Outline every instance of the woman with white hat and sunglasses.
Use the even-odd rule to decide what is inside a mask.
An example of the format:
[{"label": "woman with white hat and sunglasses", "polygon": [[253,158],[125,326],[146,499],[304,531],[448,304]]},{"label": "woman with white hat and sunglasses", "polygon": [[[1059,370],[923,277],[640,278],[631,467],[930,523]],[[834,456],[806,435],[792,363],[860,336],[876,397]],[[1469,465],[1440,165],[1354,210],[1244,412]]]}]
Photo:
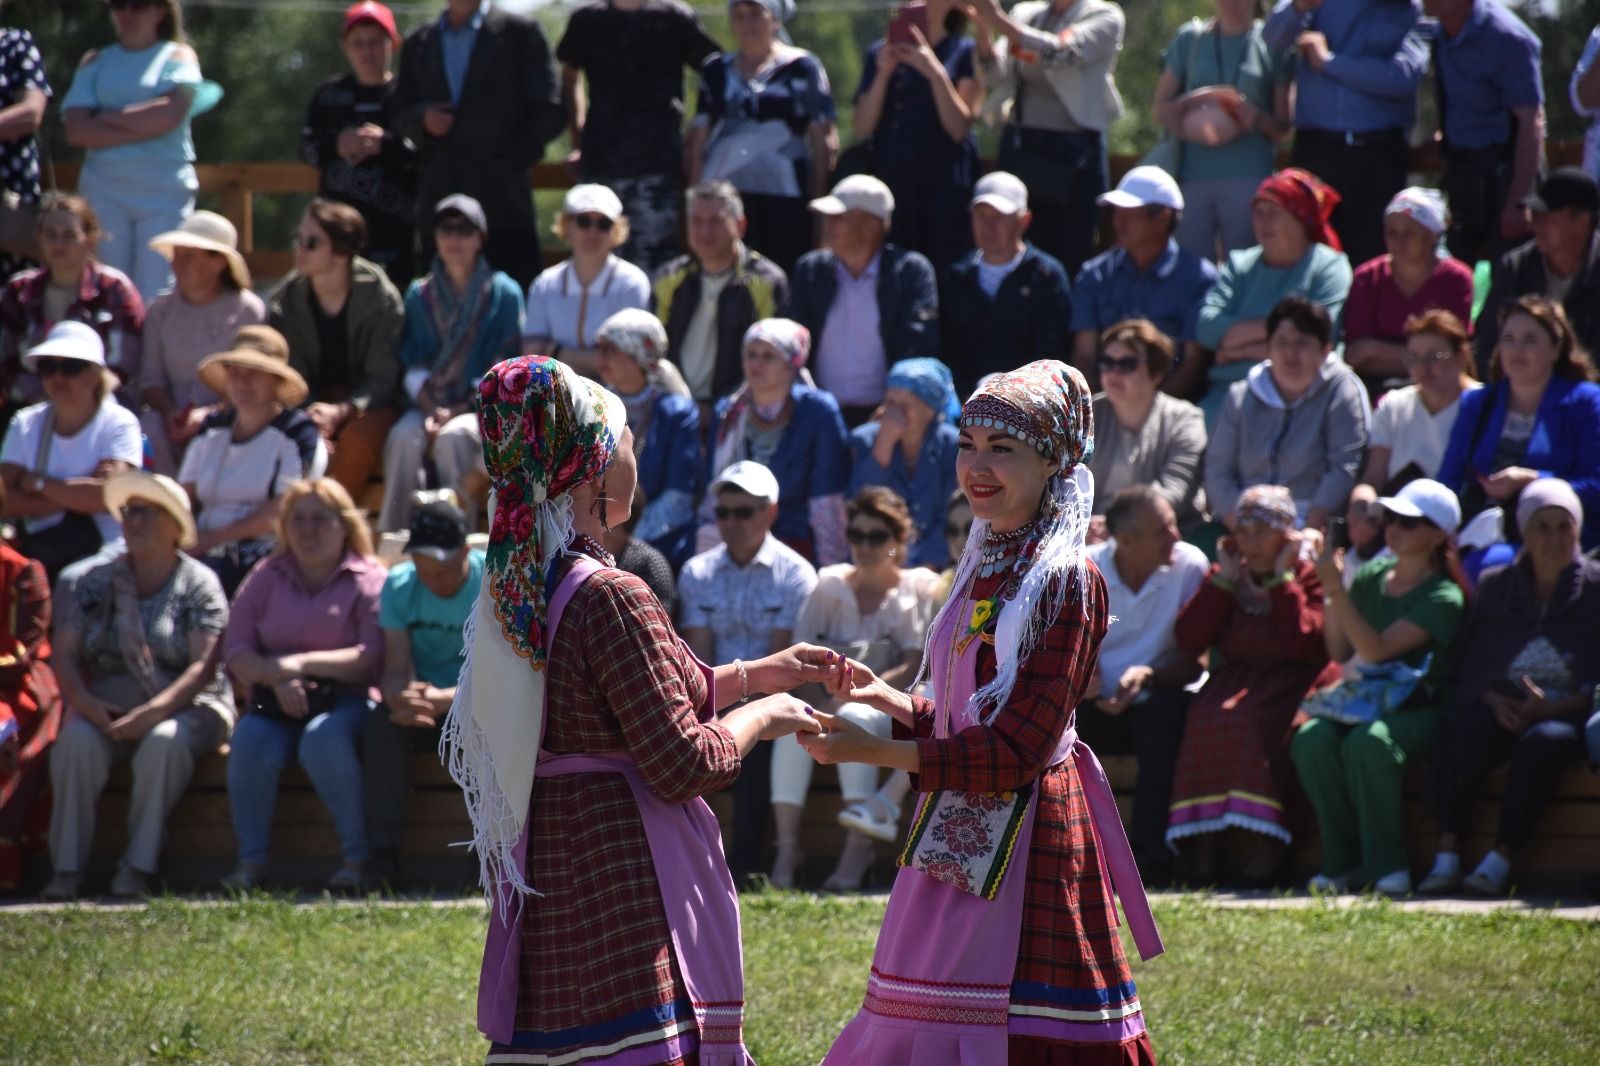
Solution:
[{"label": "woman with white hat and sunglasses", "polygon": [[58,322],[44,342],[31,349],[22,359],[25,369],[39,374],[47,399],[15,414],[0,447],[0,476],[5,488],[4,516],[21,520],[20,550],[43,563],[52,584],[62,568],[119,540],[122,532],[116,516],[108,512],[102,493],[107,477],[141,465],[143,449],[137,417],[110,397],[118,379],[106,367],[103,343],[94,329],[80,322]]},{"label": "woman with white hat and sunglasses", "polygon": [[86,571],[57,602],[53,660],[69,713],[50,758],[54,793],[50,837],[54,876],[43,894],[48,898],[76,897],[94,836],[96,804],[114,762],[132,757],[133,775],[127,849],[110,888],[114,896],[144,896],[158,864],[166,819],[189,784],[195,759],[216,749],[229,736],[234,716],[232,696],[214,653],[228,620],[228,602],[214,573],[183,552],[194,545],[196,532],[187,494],[169,477],[128,470],[110,479],[104,487],[105,506],[124,518],[127,551]]}]

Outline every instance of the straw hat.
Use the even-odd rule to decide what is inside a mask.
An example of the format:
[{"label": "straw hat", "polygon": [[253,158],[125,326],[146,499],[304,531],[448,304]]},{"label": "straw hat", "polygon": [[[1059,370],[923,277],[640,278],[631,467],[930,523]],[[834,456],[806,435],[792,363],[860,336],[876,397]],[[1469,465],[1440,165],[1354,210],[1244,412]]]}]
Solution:
[{"label": "straw hat", "polygon": [[123,506],[131,499],[136,498],[147,501],[161,508],[174,518],[181,527],[180,548],[192,548],[197,542],[197,533],[188,495],[176,481],[164,475],[129,469],[108,479],[103,490],[106,507],[113,514],[119,514]]},{"label": "straw hat", "polygon": [[193,212],[177,229],[159,234],[148,242],[150,248],[171,261],[176,246],[189,247],[221,254],[228,260],[230,274],[241,291],[251,287],[250,273],[243,257],[237,249],[238,241],[236,228],[227,218],[213,212],[201,210]]},{"label": "straw hat", "polygon": [[198,364],[197,374],[202,383],[219,395],[226,396],[227,366],[233,365],[266,372],[279,378],[276,394],[277,401],[289,407],[297,406],[307,398],[309,390],[304,378],[289,364],[289,346],[281,333],[271,327],[262,325],[248,325],[239,329],[234,336],[231,349],[207,357]]}]

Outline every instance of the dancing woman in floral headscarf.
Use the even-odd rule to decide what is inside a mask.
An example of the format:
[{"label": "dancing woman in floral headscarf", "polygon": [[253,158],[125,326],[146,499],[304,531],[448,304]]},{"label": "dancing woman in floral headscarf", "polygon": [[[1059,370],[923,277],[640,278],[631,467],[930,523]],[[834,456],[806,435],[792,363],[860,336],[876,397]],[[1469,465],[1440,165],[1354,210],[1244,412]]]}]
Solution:
[{"label": "dancing woman in floral headscarf", "polygon": [[1112,889],[1120,895],[1142,958],[1162,951],[1109,785],[1093,753],[1076,737],[1073,711],[1087,687],[1108,622],[1105,581],[1083,552],[1094,487],[1085,460],[1094,446],[1090,393],[1080,373],[1057,361],[1040,361],[999,377],[973,395],[961,412],[957,476],[975,517],[949,599],[931,628],[924,664],[931,665],[934,700],[894,692],[858,662],[830,671],[830,692],[883,710],[896,718],[895,739],[882,740],[840,718],[818,714],[824,733],[799,740],[820,762],[860,762],[908,770],[921,796],[876,950],[863,1008],[834,1043],[825,1063],[944,1066],[972,1063],[1150,1063],[1155,1061],[1121,940]]},{"label": "dancing woman in floral headscarf", "polygon": [[441,745],[453,776],[464,789],[492,910],[478,1000],[478,1027],[494,1041],[487,1061],[746,1065],[738,908],[714,816],[699,797],[733,783],[743,755],[759,740],[816,728],[804,705],[784,695],[752,701],[718,718],[715,713],[747,694],[782,691],[823,674],[800,663],[796,650],[715,669],[700,663],[674,633],[669,617],[642,579],[619,570],[601,543],[608,526],[627,519],[638,472],[623,404],[614,394],[547,357],[520,357],[499,364],[481,380],[477,400],[486,463],[496,500],[483,585],[469,628],[467,657]]}]

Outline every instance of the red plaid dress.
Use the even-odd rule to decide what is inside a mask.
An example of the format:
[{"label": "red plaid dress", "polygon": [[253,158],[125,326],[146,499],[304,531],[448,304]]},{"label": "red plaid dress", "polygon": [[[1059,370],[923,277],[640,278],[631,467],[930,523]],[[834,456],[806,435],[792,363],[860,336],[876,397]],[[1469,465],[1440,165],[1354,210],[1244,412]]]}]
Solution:
[{"label": "red plaid dress", "polygon": [[[912,779],[917,790],[960,789],[988,792],[1011,790],[1036,779],[1036,819],[1029,853],[1020,945],[1011,998],[1013,1007],[1023,1004],[1080,1006],[1093,1001],[1121,1006],[1136,1000],[1135,985],[1117,932],[1118,920],[1092,829],[1089,810],[1073,759],[1045,768],[1087,687],[1108,622],[1105,580],[1090,563],[1084,597],[1072,596],[1021,667],[1007,704],[990,726],[975,726],[943,740],[932,737],[934,703],[917,698],[915,731],[922,772]],[[1071,1044],[1014,1035],[1009,1040],[1011,1066],[1138,1064],[1155,1062],[1147,1032],[1138,1037],[1109,1044]],[[976,676],[979,687],[995,678],[997,658],[988,642],[978,652]],[[975,579],[970,596],[975,601],[996,595],[1006,575]]]},{"label": "red plaid dress", "polygon": [[[625,779],[608,773],[536,778],[526,866],[529,883],[544,895],[526,899],[515,1029],[520,1050],[492,1048],[489,1061],[540,1062],[554,1060],[582,1063],[607,1058],[606,1047],[647,1042],[649,1033],[694,1019],[676,959],[641,818]],[[652,790],[668,802],[679,802],[732,785],[741,759],[732,737],[723,726],[697,718],[707,694],[704,678],[672,628],[669,617],[642,578],[608,569],[592,577],[576,592],[565,611],[550,658],[545,749],[555,754],[627,752]]]},{"label": "red plaid dress", "polygon": [[43,566],[0,542],[0,724],[14,721],[18,746],[15,770],[0,769],[0,892],[14,891],[21,885],[25,857],[44,850],[51,806],[48,773],[49,748],[56,738],[63,709],[56,679],[49,663],[50,589]]}]

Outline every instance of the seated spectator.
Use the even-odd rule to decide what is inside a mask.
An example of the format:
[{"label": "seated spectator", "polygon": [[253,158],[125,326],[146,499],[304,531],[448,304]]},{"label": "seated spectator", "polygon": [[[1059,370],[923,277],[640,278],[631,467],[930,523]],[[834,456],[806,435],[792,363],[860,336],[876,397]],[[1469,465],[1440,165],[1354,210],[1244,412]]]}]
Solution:
[{"label": "seated spectator", "polygon": [[637,515],[634,533],[666,556],[676,570],[694,551],[695,508],[703,483],[705,460],[702,453],[699,413],[677,368],[668,359],[667,335],[661,323],[646,310],[624,309],[607,318],[596,333],[600,379],[624,401],[638,465],[638,485],[648,501]]},{"label": "seated spectator", "polygon": [[1445,231],[1447,215],[1443,195],[1433,189],[1410,187],[1397,194],[1386,209],[1383,227],[1386,254],[1360,265],[1354,272],[1343,318],[1344,358],[1375,394],[1388,380],[1405,375],[1405,326],[1411,318],[1438,309],[1452,314],[1462,323],[1470,322],[1474,293],[1473,268],[1464,262],[1439,253],[1440,239]]},{"label": "seated spectator", "polygon": [[[926,569],[904,566],[914,526],[904,501],[889,488],[869,487],[852,496],[847,508],[851,561],[822,568],[794,623],[793,640],[822,645],[870,667],[888,686],[907,689],[919,674],[927,626],[932,620],[936,575]],[[778,847],[770,879],[775,888],[793,888],[801,861],[800,832],[814,761],[790,736],[774,742],[770,788]],[[833,873],[822,884],[824,891],[853,891],[859,888],[876,858],[873,837],[856,830],[849,830]],[[878,767],[845,762],[839,765],[840,794],[846,805],[878,802]],[[818,692],[816,708],[839,715],[881,737],[889,738],[892,722],[888,715],[861,704],[838,701]],[[898,801],[880,816],[897,836],[900,813]]]},{"label": "seated spectator", "polygon": [[305,382],[289,365],[288,347],[282,336],[269,326],[246,326],[234,336],[231,348],[202,360],[197,376],[207,390],[225,397],[223,405],[207,417],[186,453],[178,480],[199,508],[197,539],[190,552],[218,575],[225,593],[232,597],[248,572],[277,546],[276,536],[284,497],[295,482],[323,477],[328,462],[325,444],[308,416],[296,407],[309,395]]},{"label": "seated spectator", "polygon": [[329,812],[341,843],[343,863],[327,883],[332,891],[359,889],[369,852],[359,751],[370,701],[368,690],[378,682],[383,649],[378,613],[386,572],[376,559],[366,522],[338,481],[324,478],[295,484],[285,496],[278,534],[280,550],[262,561],[239,588],[223,649],[223,661],[246,695],[246,711],[235,732],[228,764],[228,792],[239,849],[237,867],[222,881],[225,888],[241,892],[258,884],[268,857],[271,824],[280,772],[293,762],[302,766]]},{"label": "seated spectator", "polygon": [[[1564,771],[1584,757],[1584,726],[1591,713],[1593,688],[1600,679],[1600,659],[1593,654],[1594,635],[1600,628],[1600,563],[1580,555],[1579,532],[1585,522],[1585,506],[1569,485],[1553,477],[1530,483],[1517,500],[1517,516],[1523,547],[1511,565],[1485,573],[1470,607],[1456,657],[1458,676],[1450,711],[1440,731],[1432,771],[1432,809],[1440,834],[1432,868],[1417,888],[1424,893],[1449,893],[1460,887],[1476,895],[1497,896],[1506,892],[1518,853],[1527,844]],[[1491,768],[1508,762],[1493,849],[1462,879],[1462,839],[1479,785]]]},{"label": "seated spectator", "polygon": [[361,764],[373,864],[371,882],[397,884],[407,802],[409,757],[415,751],[437,752],[440,743],[438,728],[453,702],[464,651],[463,628],[475,605],[483,577],[485,552],[467,547],[468,522],[449,490],[418,493],[410,515],[410,530],[405,550],[409,558],[389,569],[380,596],[378,623],[383,638],[382,703],[366,716]]},{"label": "seated spectator", "polygon": [[391,69],[400,38],[391,9],[375,0],[360,0],[345,10],[339,46],[351,70],[323,83],[311,98],[301,133],[301,157],[320,172],[318,196],[351,204],[361,213],[367,227],[366,258],[383,269],[396,289],[403,289],[414,277],[415,246],[416,148],[398,128],[393,102],[397,84]]},{"label": "seated spectator", "polygon": [[0,658],[0,895],[22,890],[27,860],[45,849],[49,794],[48,753],[60,729],[63,706],[51,660],[50,639],[51,592],[43,568],[36,560],[28,560],[8,544],[0,540],[0,645],[12,650]]},{"label": "seated spectator", "polygon": [[358,256],[365,239],[365,224],[359,212],[348,204],[314,199],[298,224],[294,251],[295,269],[268,298],[269,322],[289,343],[291,365],[309,385],[311,402],[305,409],[327,443],[330,453],[328,474],[352,496],[361,494],[382,463],[385,439],[398,414],[401,375],[396,356],[405,320],[401,296],[378,266]]},{"label": "seated spectator", "polygon": [[1131,485],[1149,485],[1173,507],[1180,529],[1191,529],[1200,522],[1197,499],[1207,439],[1203,416],[1193,404],[1160,391],[1173,360],[1173,342],[1147,319],[1131,319],[1113,324],[1103,332],[1096,366],[1103,391],[1092,399],[1097,445],[1087,462],[1096,487],[1093,514],[1102,516],[1111,499]]},{"label": "seated spectator", "polygon": [[0,297],[0,402],[8,412],[45,398],[41,380],[23,366],[23,352],[41,342],[58,322],[72,321],[87,324],[99,334],[106,351],[106,363],[122,378],[131,377],[141,366],[141,332],[145,318],[144,302],[126,274],[97,260],[97,249],[104,234],[94,210],[82,196],[51,193],[40,207],[36,229],[44,266],[24,270],[4,281]]},{"label": "seated spectator", "polygon": [[[779,516],[779,482],[770,471],[758,463],[744,459],[720,471],[710,487],[721,544],[692,557],[679,576],[679,622],[682,638],[701,661],[711,663],[754,661],[790,645],[799,610],[818,580],[812,565],[771,533]],[[727,858],[736,885],[743,885],[759,867],[770,802],[772,743],[762,741],[743,757],[734,792],[733,815]]]},{"label": "seated spectator", "polygon": [[16,547],[26,557],[40,561],[52,586],[63,567],[104,550],[116,550],[122,534],[118,517],[107,510],[103,487],[110,476],[141,465],[143,453],[137,418],[110,395],[117,379],[106,367],[102,339],[89,325],[67,320],[53,327],[44,341],[24,354],[21,365],[43,381],[45,400],[18,412],[8,425],[0,452],[0,481],[5,486],[0,513],[20,521]]},{"label": "seated spectator", "polygon": [[1174,237],[1182,248],[1205,260],[1213,260],[1255,244],[1248,207],[1258,183],[1272,172],[1278,145],[1291,131],[1290,94],[1293,70],[1289,63],[1266,45],[1257,6],[1247,0],[1214,0],[1212,20],[1193,19],[1180,27],[1162,55],[1162,69],[1154,94],[1153,116],[1166,133],[1179,139],[1177,177],[1187,205]]},{"label": "seated spectator", "polygon": [[958,395],[969,395],[983,375],[1011,370],[1026,353],[1041,358],[1064,358],[1068,353],[1067,325],[1072,313],[1071,286],[1062,264],[1024,239],[1031,222],[1026,186],[1016,176],[995,171],[982,177],[974,188],[970,224],[976,251],[950,265],[943,279],[940,303],[940,342],[946,364],[958,369]]},{"label": "seated spectator", "polygon": [[1175,512],[1169,500],[1154,486],[1135,483],[1116,492],[1105,508],[1110,540],[1092,546],[1087,553],[1106,580],[1109,613],[1117,618],[1100,645],[1096,679],[1077,711],[1078,734],[1100,754],[1133,754],[1137,760],[1138,772],[1128,833],[1143,879],[1170,877],[1173,856],[1165,841],[1173,778],[1191,694],[1187,688],[1202,675],[1198,653],[1180,650],[1173,629],[1181,608],[1194,596],[1210,570],[1204,552],[1180,540]]},{"label": "seated spectator", "polygon": [[594,336],[600,325],[619,309],[649,307],[651,288],[645,271],[613,253],[628,239],[629,225],[617,195],[604,185],[584,184],[568,189],[552,231],[571,248],[572,257],[540,273],[527,291],[522,352],[529,354],[543,354],[563,361],[591,379],[599,372]]},{"label": "seated spectator", "polygon": [[669,615],[676,616],[677,590],[674,569],[662,553],[646,542],[633,535],[633,530],[646,505],[644,494],[636,484],[628,519],[606,531],[604,547],[617,560],[617,568],[642,578]]},{"label": "seated spectator", "polygon": [[966,33],[968,17],[965,8],[954,0],[926,0],[924,31],[913,26],[911,41],[893,43],[881,37],[868,47],[853,104],[854,135],[858,141],[872,141],[874,153],[872,172],[889,186],[898,205],[889,236],[897,246],[922,253],[941,274],[969,252],[972,246],[963,215],[982,165],[973,128],[982,108],[983,90],[976,75],[973,39]]},{"label": "seated spectator", "polygon": [[435,256],[427,275],[412,282],[405,296],[405,331],[397,353],[404,389],[412,404],[390,431],[384,454],[384,498],[378,526],[384,532],[407,528],[411,494],[422,487],[428,463],[432,465],[434,486],[456,490],[471,528],[476,528],[479,492],[469,490],[469,479],[487,480],[475,407],[478,383],[492,366],[518,354],[522,327],[522,294],[510,276],[494,269],[484,255],[486,218],[477,202],[460,194],[442,199],[435,209],[433,229]]},{"label": "seated spectator", "polygon": [[942,607],[952,591],[956,568],[972,529],[973,517],[971,506],[964,492],[957,488],[946,501],[945,510],[944,538],[951,563],[940,575],[940,580],[936,590],[936,609]]},{"label": "seated spectator", "polygon": [[1229,255],[1201,307],[1195,333],[1200,346],[1214,353],[1199,403],[1211,426],[1232,384],[1244,379],[1267,354],[1266,314],[1287,295],[1300,295],[1325,308],[1333,324],[1332,341],[1338,341],[1338,326],[1352,278],[1350,264],[1340,250],[1339,238],[1326,221],[1339,195],[1308,173],[1290,168],[1266,178],[1257,189],[1251,216],[1258,245]]},{"label": "seated spectator", "polygon": [[1086,263],[1076,280],[1072,299],[1073,361],[1090,381],[1098,381],[1094,372],[1102,334],[1112,326],[1136,317],[1150,322],[1168,339],[1173,355],[1167,364],[1175,370],[1165,386],[1173,395],[1188,396],[1203,383],[1204,357],[1196,337],[1199,312],[1218,275],[1212,262],[1181,248],[1174,235],[1184,209],[1184,198],[1173,178],[1159,167],[1143,166],[1130,169],[1115,189],[1100,196],[1098,202],[1110,206],[1116,245]]},{"label": "seated spectator", "polygon": [[1332,353],[1333,324],[1325,308],[1302,297],[1287,297],[1272,308],[1267,320],[1267,360],[1254,366],[1247,379],[1231,385],[1205,454],[1204,485],[1215,516],[1231,529],[1237,516],[1217,510],[1252,485],[1281,483],[1295,499],[1298,526],[1324,530],[1330,517],[1341,512],[1361,470],[1370,405],[1360,379]]},{"label": "seated spectator", "polygon": [[251,277],[237,246],[236,228],[226,218],[208,211],[198,211],[185,220],[181,229],[157,236],[151,246],[172,263],[174,287],[152,301],[144,325],[138,393],[143,409],[139,420],[150,448],[153,469],[168,475],[176,474],[186,448],[208,416],[222,405],[222,396],[200,381],[197,366],[243,327],[261,324],[266,320],[266,304],[250,289]]},{"label": "seated spectator", "polygon": [[1385,543],[1387,512],[1379,505],[1377,492],[1370,484],[1360,483],[1351,490],[1345,513],[1346,527],[1350,544],[1346,550],[1343,583],[1346,589],[1352,587],[1356,577],[1365,564],[1380,556],[1391,555]]},{"label": "seated spectator", "polygon": [[[773,530],[775,536],[804,557],[825,565],[844,559],[844,497],[849,477],[848,436],[834,396],[811,385],[805,370],[811,339],[806,328],[786,319],[766,319],[752,325],[745,338],[743,350],[745,381],[738,391],[718,402],[710,456],[710,471],[720,471],[741,460],[752,460],[770,470],[783,492]],[[714,543],[708,523],[715,496],[708,496],[702,510],[701,547]]]},{"label": "seated spectator", "polygon": [[747,223],[741,194],[727,181],[712,181],[693,186],[685,196],[688,253],[669,262],[655,277],[651,306],[667,330],[669,352],[700,409],[703,424],[708,424],[715,400],[734,391],[742,379],[741,347],[744,333],[754,322],[771,315],[788,302],[788,279],[783,269],[743,241]]},{"label": "seated spectator", "polygon": [[960,409],[948,366],[934,359],[918,358],[898,361],[890,368],[881,415],[852,431],[849,438],[851,471],[848,494],[853,499],[871,485],[890,489],[905,503],[911,516],[912,532],[906,552],[901,556],[903,565],[929,568],[937,572],[950,565],[951,557],[941,535],[945,504],[956,485],[955,464],[959,431],[955,425]]},{"label": "seated spectator", "polygon": [[1414,384],[1384,393],[1373,413],[1362,481],[1393,496],[1405,482],[1438,472],[1459,412],[1461,396],[1481,387],[1473,376],[1474,363],[1468,333],[1461,320],[1449,310],[1435,309],[1411,317],[1406,323],[1403,362]]},{"label": "seated spectator", "polygon": [[1551,172],[1540,182],[1537,193],[1523,204],[1531,211],[1533,238],[1501,256],[1495,264],[1490,289],[1478,314],[1475,337],[1479,376],[1486,377],[1497,341],[1497,328],[1504,305],[1523,295],[1543,296],[1562,306],[1577,338],[1586,351],[1600,350],[1600,236],[1596,233],[1600,207],[1600,182],[1578,168],[1564,167]]},{"label": "seated spectator", "polygon": [[216,750],[228,737],[234,718],[232,694],[215,652],[228,622],[228,601],[214,573],[182,551],[193,546],[196,534],[187,496],[177,483],[162,475],[126,470],[105,482],[106,508],[123,516],[126,552],[85,572],[58,603],[53,641],[54,667],[70,712],[50,756],[53,797],[50,838],[54,875],[43,894],[48,899],[75,898],[94,837],[96,806],[115,762],[131,758],[133,775],[128,821],[128,845],[110,888],[114,896],[145,896],[158,867],[166,821],[189,784],[196,759]]},{"label": "seated spectator", "polygon": [[826,71],[818,57],[790,43],[782,25],[796,14],[794,0],[729,0],[728,15],[735,48],[707,59],[702,66],[696,112],[685,148],[690,182],[727,181],[738,189],[749,216],[748,243],[791,276],[800,257],[815,246],[806,201],[825,193],[837,150],[836,112]]},{"label": "seated spectator", "polygon": [[1312,561],[1302,552],[1308,535],[1296,532],[1296,502],[1287,487],[1260,484],[1246,490],[1232,506],[1233,533],[1219,541],[1217,566],[1178,615],[1174,632],[1180,650],[1193,657],[1212,649],[1211,672],[1190,706],[1173,781],[1167,842],[1182,849],[1189,884],[1216,883],[1220,875],[1247,885],[1270,883],[1293,837],[1284,806],[1296,787],[1288,753],[1289,728],[1308,692],[1338,679],[1338,667],[1329,662],[1323,639],[1324,591]]},{"label": "seated spectator", "polygon": [[[1372,885],[1379,893],[1405,897],[1412,887],[1404,823],[1404,783],[1407,772],[1431,748],[1453,673],[1452,644],[1466,604],[1452,541],[1460,519],[1459,503],[1449,488],[1429,479],[1417,479],[1377,504],[1388,512],[1384,535],[1389,554],[1361,568],[1347,591],[1348,552],[1326,545],[1316,567],[1326,596],[1323,636],[1330,658],[1344,666],[1343,683],[1312,698],[1315,705],[1333,712],[1364,698],[1380,699],[1381,716],[1360,724],[1315,714],[1296,731],[1289,748],[1298,776],[1316,814],[1322,850],[1322,868],[1307,885],[1312,892],[1340,892]],[[1370,668],[1397,664],[1422,677],[1377,679]]]},{"label": "seated spectator", "polygon": [[882,401],[887,368],[892,359],[938,355],[938,299],[933,268],[924,256],[885,242],[895,203],[886,185],[868,175],[854,175],[839,182],[828,196],[812,201],[811,210],[822,217],[823,247],[802,257],[792,271],[790,301],[786,314],[805,327],[816,340],[817,358],[816,375],[819,385],[837,399],[848,426],[860,425]]},{"label": "seated spectator", "polygon": [[[1493,528],[1473,538],[1473,550],[1464,555],[1464,568],[1472,581],[1485,568],[1509,563],[1514,555],[1515,530],[1506,526],[1505,517],[1515,512],[1518,493],[1538,478],[1563,478],[1584,502],[1589,516],[1600,516],[1600,391],[1589,356],[1578,343],[1560,305],[1539,296],[1518,297],[1501,309],[1489,385],[1463,395],[1437,478],[1460,495],[1464,517],[1470,520],[1496,507],[1500,513],[1482,521]],[[1600,521],[1592,521],[1579,532],[1585,550],[1600,544]]]}]

